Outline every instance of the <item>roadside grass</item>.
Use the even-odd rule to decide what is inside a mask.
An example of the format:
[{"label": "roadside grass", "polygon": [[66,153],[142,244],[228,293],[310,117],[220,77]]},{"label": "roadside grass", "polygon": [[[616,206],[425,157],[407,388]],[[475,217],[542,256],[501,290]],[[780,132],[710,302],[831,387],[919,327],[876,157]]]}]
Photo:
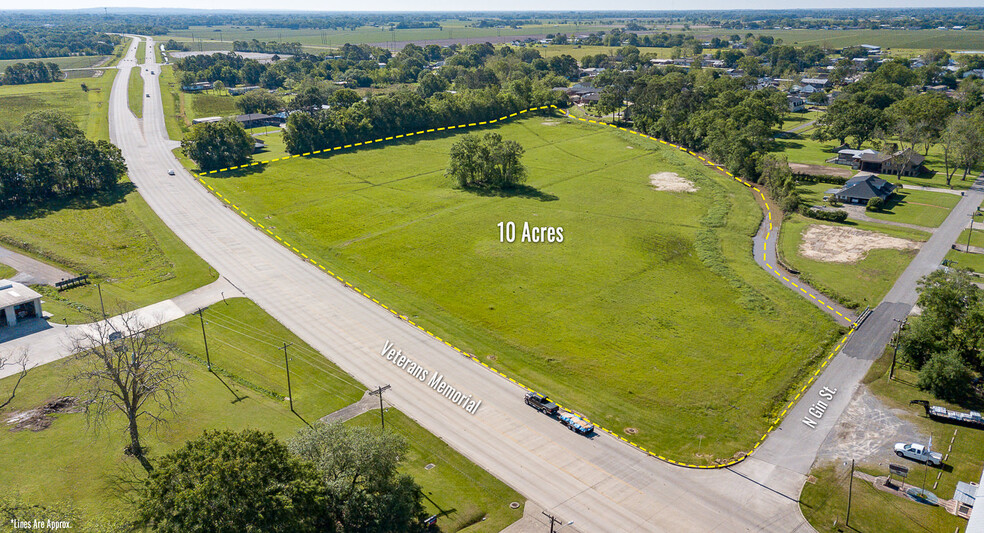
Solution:
[{"label": "roadside grass", "polygon": [[6,279],[11,277],[15,275],[17,271],[11,267],[7,265],[0,263],[0,279]]},{"label": "roadside grass", "polygon": [[190,104],[185,109],[191,113],[186,114],[189,120],[206,117],[218,116],[222,117],[241,114],[235,105],[236,97],[226,94],[217,94],[189,93],[184,96]]},{"label": "roadside grass", "polygon": [[180,90],[180,83],[176,79],[173,65],[161,66],[158,81],[160,85],[165,123],[169,138],[173,140],[182,140],[189,129],[190,120],[187,119],[186,103],[183,94]]},{"label": "roadside grass", "polygon": [[[110,69],[101,77],[50,83],[0,86],[0,127],[7,129],[17,129],[23,121],[24,116],[34,111],[51,109],[61,111],[72,117],[90,140],[109,140],[108,123],[108,100],[116,70]],[[84,91],[80,88],[83,83],[88,87],[89,91]]]},{"label": "roadside grass", "polygon": [[[279,438],[288,438],[304,425],[301,417],[311,422],[362,397],[362,387],[251,302],[242,298],[215,305],[206,312],[209,346],[213,364],[225,372],[209,373],[205,368],[199,317],[188,316],[170,324],[178,349],[188,354],[179,363],[189,379],[176,415],[160,430],[143,429],[142,438],[154,460],[208,429],[234,429],[255,428],[274,432]],[[46,431],[0,431],[0,444],[5,452],[0,455],[0,486],[4,492],[14,492],[31,501],[46,502],[68,500],[90,512],[108,515],[125,504],[125,492],[118,484],[132,471],[143,477],[139,464],[123,456],[122,449],[126,442],[123,417],[114,413],[107,428],[98,432],[86,429],[85,414],[60,414]],[[38,406],[46,400],[79,393],[79,387],[67,379],[79,365],[69,358],[32,369],[21,385],[14,401],[3,411],[4,415]],[[286,396],[282,352],[269,342],[293,341],[291,370],[295,407],[300,416],[292,414],[283,398],[274,398],[249,384],[260,384]],[[8,390],[13,376],[0,381],[0,388]]]},{"label": "roadside grass", "polygon": [[138,44],[136,52],[136,58],[137,64],[144,64],[146,57],[146,41],[142,39],[138,40]]},{"label": "roadside grass", "polygon": [[[438,515],[437,524],[441,532],[453,532],[465,530],[469,533],[488,532],[498,532],[523,516],[523,504],[526,500],[521,495],[470,461],[395,408],[385,408],[386,431],[402,435],[409,445],[401,471],[411,475],[422,488],[425,496],[424,503],[428,515]],[[346,424],[369,427],[380,427],[379,412],[375,409],[351,420]],[[521,503],[516,510],[508,508],[511,502]]]},{"label": "roadside grass", "polygon": [[[947,533],[957,531],[966,526],[968,521],[950,514],[941,508],[924,505],[886,493],[875,488],[871,483],[858,478],[853,479],[853,492],[851,500],[851,517],[849,529],[844,526],[848,502],[850,468],[839,464],[816,467],[810,472],[811,478],[804,486],[799,502],[804,518],[820,533],[837,533],[845,531],[870,532],[889,531],[899,533],[911,532],[916,533],[934,532]],[[879,471],[870,471],[874,475],[885,475]]]},{"label": "roadside grass", "polygon": [[140,74],[142,69],[135,67],[130,70],[130,75],[128,83],[128,106],[132,113],[138,118],[142,118],[142,112],[144,96],[144,84]]},{"label": "roadside grass", "polygon": [[[885,207],[878,211],[865,211],[866,215],[874,219],[912,224],[932,228],[939,227],[959,201],[961,197],[953,194],[935,192],[904,188],[898,191],[885,203]],[[797,190],[806,204],[811,205],[824,205],[823,197],[826,190],[839,188],[838,185],[826,183],[802,183],[797,186]]]},{"label": "roadside grass", "polygon": [[[894,381],[887,380],[892,358],[891,348],[887,348],[882,356],[873,363],[863,381],[882,403],[918,428],[920,433],[933,436],[934,450],[945,454],[943,469],[932,468],[902,459],[898,461],[911,470],[907,482],[921,487],[925,477],[926,488],[941,498],[951,499],[958,481],[976,481],[980,479],[984,445],[984,431],[972,429],[934,421],[925,416],[923,407],[909,404],[912,399],[928,399],[931,404],[966,411],[966,407],[955,406],[934,398],[916,387],[917,374],[900,361],[896,368]],[[879,491],[863,480],[855,479],[851,518],[851,524],[857,531],[884,531],[913,532],[935,531],[946,532],[955,531],[966,526],[966,520],[953,516],[941,508],[928,506],[905,500]],[[830,526],[835,518],[842,524],[847,507],[849,469],[839,463],[814,469],[810,474],[817,478],[815,483],[807,483],[800,497],[801,508],[808,521],[820,531],[837,531]],[[871,475],[883,476],[888,474],[886,465],[866,464],[860,468]],[[952,438],[952,450],[947,452]]]},{"label": "roadside grass", "polygon": [[811,260],[800,255],[798,250],[802,241],[802,235],[808,226],[815,224],[850,227],[883,233],[902,238],[918,241],[928,241],[929,234],[917,230],[850,220],[841,224],[811,219],[798,214],[792,214],[783,221],[778,246],[783,261],[800,272],[800,278],[845,306],[854,309],[862,309],[866,306],[876,306],[916,254],[917,250],[876,249],[869,251],[865,257],[856,263],[837,263]]},{"label": "roadside grass", "polygon": [[[763,214],[744,186],[705,167],[693,158],[632,135],[551,116],[536,117],[487,128],[525,146],[530,185],[516,194],[485,195],[454,188],[444,175],[448,151],[459,134],[449,133],[318,157],[303,158],[206,177],[206,182],[291,243],[366,292],[505,373],[581,411],[612,431],[636,428],[632,441],[679,460],[709,463],[751,448],[816,359],[824,354],[842,329],[811,305],[778,284],[755,264],[748,251]],[[564,228],[564,243],[499,243],[498,222],[516,222],[519,236],[525,223]],[[700,190],[690,194],[653,191],[649,175],[670,170],[695,181]],[[706,435],[698,458],[698,434]]]},{"label": "roadside grass", "polygon": [[[790,134],[790,138],[775,140],[779,152],[785,154],[790,162],[797,163],[826,165],[832,168],[846,169],[850,170],[849,166],[825,162],[836,155],[835,149],[839,146],[836,140],[821,143],[809,138],[810,132]],[[881,178],[893,183],[940,188],[951,188],[955,190],[962,190],[969,189],[972,184],[975,176],[984,169],[984,165],[979,165],[973,169],[966,180],[961,180],[962,171],[958,172],[951,180],[951,186],[947,187],[944,168],[942,151],[939,146],[933,146],[926,157],[925,167],[930,170],[917,177],[903,176],[899,179],[893,174],[879,174]],[[872,148],[871,142],[863,146],[863,148]],[[917,146],[917,151],[922,155],[924,150]]]},{"label": "roadside grass", "polygon": [[[115,191],[77,200],[57,200],[49,203],[41,210],[19,209],[0,212],[0,239],[5,245],[76,273],[89,274],[94,284],[100,281],[107,311],[117,308],[117,303],[132,307],[148,305],[180,294],[214,281],[217,277],[210,267],[181,242],[153,212],[130,183],[125,182]],[[89,322],[91,313],[100,309],[99,295],[95,284],[71,289],[47,296],[45,309],[55,314],[51,321],[75,323]]]},{"label": "roadside grass", "polygon": [[[984,274],[984,254],[972,253],[968,253],[952,249],[945,255],[945,259],[954,263],[952,266],[956,268],[967,269],[980,274]],[[963,244],[966,244],[966,238],[964,238]]]},{"label": "roadside grass", "polygon": [[56,63],[61,69],[90,68],[111,57],[111,56],[92,55],[90,56],[72,56],[25,59],[8,59],[0,60],[0,69],[4,69],[8,66],[18,63],[23,63],[40,61],[46,63]]}]

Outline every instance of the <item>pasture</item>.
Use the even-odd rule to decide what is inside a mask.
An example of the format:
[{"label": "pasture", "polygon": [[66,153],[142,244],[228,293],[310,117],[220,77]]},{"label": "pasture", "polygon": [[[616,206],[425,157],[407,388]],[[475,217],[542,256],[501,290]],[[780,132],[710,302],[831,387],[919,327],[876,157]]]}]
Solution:
[{"label": "pasture", "polygon": [[[75,79],[62,82],[0,86],[0,127],[14,129],[20,126],[25,116],[33,111],[46,110],[57,110],[69,114],[86,134],[89,139],[98,140],[109,140],[108,124],[108,105],[109,95],[117,70],[108,70],[99,78]],[[87,87],[88,91],[82,89],[83,84]]]},{"label": "pasture", "polygon": [[[630,134],[550,116],[537,116],[490,129],[525,146],[529,186],[501,194],[458,190],[443,176],[450,146],[461,134],[438,135],[319,157],[302,158],[208,177],[207,182],[307,254],[328,265],[353,284],[484,361],[646,447],[680,460],[710,463],[749,450],[788,396],[840,332],[833,321],[780,285],[753,262],[749,249],[762,214],[745,187],[679,152]],[[515,222],[521,235],[523,225],[564,227],[563,243],[499,242],[498,222]],[[671,171],[695,183],[697,193],[655,191],[650,184],[652,174]],[[697,451],[699,434],[705,435],[699,457]]]}]

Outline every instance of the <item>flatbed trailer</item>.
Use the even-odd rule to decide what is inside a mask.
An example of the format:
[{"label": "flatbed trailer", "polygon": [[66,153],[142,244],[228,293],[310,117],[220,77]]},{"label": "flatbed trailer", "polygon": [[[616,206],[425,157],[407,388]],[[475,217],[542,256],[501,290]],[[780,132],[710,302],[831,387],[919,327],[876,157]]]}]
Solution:
[{"label": "flatbed trailer", "polygon": [[951,423],[984,430],[984,419],[980,412],[972,411],[968,413],[950,410],[940,406],[931,406],[928,401],[922,400],[912,400],[909,404],[917,404],[923,406],[928,417],[934,420],[947,423]]}]

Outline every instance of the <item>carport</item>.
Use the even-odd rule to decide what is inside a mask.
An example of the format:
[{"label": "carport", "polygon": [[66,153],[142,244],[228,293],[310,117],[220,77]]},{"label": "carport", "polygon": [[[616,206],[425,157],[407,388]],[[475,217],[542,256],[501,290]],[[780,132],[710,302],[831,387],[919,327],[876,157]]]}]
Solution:
[{"label": "carport", "polygon": [[42,316],[41,303],[41,295],[24,285],[19,283],[6,280],[0,280],[0,327],[4,327],[16,325],[18,321]]}]

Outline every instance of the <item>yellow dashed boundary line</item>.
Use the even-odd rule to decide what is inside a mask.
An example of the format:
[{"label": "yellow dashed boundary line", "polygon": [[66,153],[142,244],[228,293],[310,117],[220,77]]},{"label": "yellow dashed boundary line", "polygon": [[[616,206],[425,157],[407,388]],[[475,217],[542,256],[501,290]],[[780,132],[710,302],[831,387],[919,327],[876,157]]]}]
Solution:
[{"label": "yellow dashed boundary line", "polygon": [[[450,126],[404,134],[336,147],[254,163],[263,164],[342,149],[350,148],[364,144],[377,143],[430,132],[477,126],[506,120],[531,111],[556,109],[569,118],[590,123],[610,126],[670,146],[701,160],[704,164],[724,173],[746,186],[760,193],[768,216],[768,221],[772,219],[771,210],[764,194],[751,184],[734,175],[722,167],[683,147],[642,133],[602,122],[573,116],[553,105],[527,109],[485,122],[473,123]],[[524,389],[530,392],[536,391],[508,376],[469,353],[462,350],[410,320],[407,316],[401,314],[354,286],[315,261],[252,218],[205,182],[203,177],[210,174],[236,169],[241,167],[230,167],[198,174],[200,183],[212,193],[223,200],[244,218],[265,231],[290,250],[367,299],[387,310],[396,317],[453,349],[457,352]],[[782,421],[785,416],[806,389],[811,386],[823,369],[838,352],[857,327],[856,322],[812,375],[809,380],[783,410],[749,452],[741,458],[717,465],[695,465],[674,460],[646,449],[626,439],[615,432],[601,426],[595,426],[597,430],[606,433],[652,457],[664,462],[678,466],[696,469],[711,469],[726,468],[739,463],[754,453],[767,437]],[[799,286],[770,265],[765,265],[783,280],[816,300],[815,296]],[[827,308],[846,320],[842,314],[825,304]],[[560,408],[569,413],[574,412],[558,403]]]}]

